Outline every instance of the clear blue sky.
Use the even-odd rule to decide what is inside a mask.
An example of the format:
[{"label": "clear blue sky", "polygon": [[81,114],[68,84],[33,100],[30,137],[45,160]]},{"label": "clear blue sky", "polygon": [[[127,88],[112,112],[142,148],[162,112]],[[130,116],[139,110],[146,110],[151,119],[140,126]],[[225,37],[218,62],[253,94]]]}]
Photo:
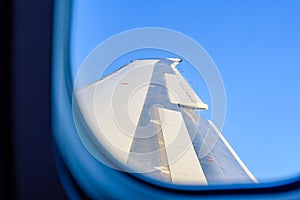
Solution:
[{"label": "clear blue sky", "polygon": [[[275,1],[268,0],[260,1],[213,1],[160,1],[156,0],[146,1],[100,1],[74,1],[74,10],[72,19],[71,62],[73,76],[84,59],[96,45],[113,35],[129,29],[144,27],[160,27],[172,29],[187,35],[195,40],[206,49],[218,67],[223,79],[227,95],[227,114],[223,134],[247,166],[260,181],[265,181],[300,175],[300,161],[299,157],[300,147],[300,116],[300,83],[299,79],[300,71],[300,1],[291,1],[287,0]],[[198,81],[191,71],[185,71],[183,75],[188,79],[204,101],[210,105],[210,98],[207,90],[202,80]],[[148,50],[144,52],[138,52],[125,56],[115,63],[113,67],[125,64],[133,58],[144,57],[166,57],[168,53]],[[180,66],[184,67],[187,63],[183,62]],[[204,116],[209,117],[209,113],[204,113]]]}]

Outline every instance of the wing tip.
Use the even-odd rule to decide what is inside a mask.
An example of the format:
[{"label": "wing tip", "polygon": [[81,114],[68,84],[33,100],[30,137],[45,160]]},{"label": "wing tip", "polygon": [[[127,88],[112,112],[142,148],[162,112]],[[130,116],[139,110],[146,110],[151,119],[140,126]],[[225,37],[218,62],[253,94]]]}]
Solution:
[{"label": "wing tip", "polygon": [[194,110],[208,110],[208,105],[204,103],[186,103],[182,104],[184,103],[179,103],[178,106],[191,109]]},{"label": "wing tip", "polygon": [[167,58],[168,60],[176,62],[181,62],[183,60],[179,58]]}]

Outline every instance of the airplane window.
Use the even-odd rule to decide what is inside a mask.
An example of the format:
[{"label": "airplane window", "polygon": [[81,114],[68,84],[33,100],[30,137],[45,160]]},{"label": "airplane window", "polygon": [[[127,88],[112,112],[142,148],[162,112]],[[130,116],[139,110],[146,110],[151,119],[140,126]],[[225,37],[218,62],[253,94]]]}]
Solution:
[{"label": "airplane window", "polygon": [[[60,75],[64,80],[69,93],[64,95],[63,90],[57,92],[57,96],[65,96],[69,101],[68,109],[62,105],[56,105],[60,113],[72,113],[71,117],[59,118],[73,125],[55,133],[55,139],[66,163],[81,186],[92,194],[97,193],[95,185],[105,183],[111,187],[111,177],[125,184],[125,175],[169,188],[202,190],[206,188],[251,187],[288,180],[298,175],[300,170],[300,162],[297,158],[299,133],[296,126],[299,122],[300,100],[298,77],[300,63],[297,55],[300,42],[297,6],[280,2],[264,2],[206,3],[195,1],[184,3],[180,1],[165,2],[155,1],[146,2],[134,1],[129,4],[123,1],[95,2],[75,1],[70,8],[71,15],[64,21],[56,22],[56,26],[62,27],[70,34],[58,42],[67,46],[69,59],[63,64],[65,75]],[[57,130],[61,130],[59,122],[55,122]],[[56,12],[63,13],[58,5]],[[69,27],[62,26],[69,23]]]}]

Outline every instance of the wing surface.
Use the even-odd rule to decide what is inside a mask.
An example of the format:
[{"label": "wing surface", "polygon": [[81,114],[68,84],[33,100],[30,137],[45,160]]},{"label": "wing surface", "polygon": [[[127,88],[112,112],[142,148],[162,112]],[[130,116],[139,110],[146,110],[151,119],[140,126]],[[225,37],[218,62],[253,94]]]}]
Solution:
[{"label": "wing surface", "polygon": [[201,117],[195,110],[205,110],[209,107],[203,102],[176,68],[180,60],[170,58],[168,59],[150,59],[136,60],[110,75],[91,84],[82,89],[75,94],[80,121],[85,125],[80,127],[79,135],[88,150],[96,157],[103,153],[98,147],[102,147],[114,158],[127,168],[155,179],[175,184],[198,185],[233,183],[251,183],[257,181],[212,122]]}]

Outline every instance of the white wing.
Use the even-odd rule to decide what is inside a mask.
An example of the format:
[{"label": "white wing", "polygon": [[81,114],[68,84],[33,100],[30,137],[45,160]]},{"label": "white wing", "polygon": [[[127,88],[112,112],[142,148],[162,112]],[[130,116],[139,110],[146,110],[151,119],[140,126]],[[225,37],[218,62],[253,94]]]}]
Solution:
[{"label": "white wing", "polygon": [[84,125],[79,132],[81,139],[89,151],[97,158],[105,152],[99,151],[99,146],[104,147],[110,155],[122,164],[119,168],[130,169],[134,172],[142,173],[152,178],[176,184],[204,185],[208,184],[257,182],[254,177],[238,157],[225,139],[212,123],[198,115],[194,110],[201,109],[208,109],[207,105],[201,100],[175,67],[181,61],[178,59],[146,59],[142,60],[136,60],[108,76],[82,89],[75,94],[79,108],[79,117]]}]

